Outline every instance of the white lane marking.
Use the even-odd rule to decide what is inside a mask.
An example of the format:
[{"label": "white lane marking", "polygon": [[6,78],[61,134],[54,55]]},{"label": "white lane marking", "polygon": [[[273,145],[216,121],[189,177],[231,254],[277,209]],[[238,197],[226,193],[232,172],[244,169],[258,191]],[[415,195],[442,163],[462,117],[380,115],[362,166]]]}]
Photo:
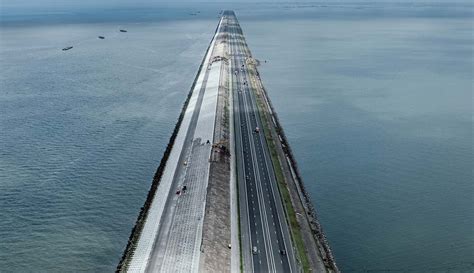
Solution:
[{"label": "white lane marking", "polygon": [[[261,205],[263,213],[263,224],[267,232],[264,233],[264,240],[266,248],[270,251],[266,251],[267,261],[269,260],[273,271],[275,272],[276,270],[273,252],[273,247],[271,242],[271,238],[270,234],[265,206],[264,200],[260,200],[260,195],[257,195],[258,200]],[[260,180],[260,174],[258,173],[258,158],[257,160],[255,151],[256,149],[253,142],[250,142],[250,147],[252,154],[252,159],[256,159],[257,164],[257,168],[254,168],[254,174],[257,179],[257,192],[259,192],[259,188],[261,195],[263,191],[261,183],[258,183]],[[248,101],[246,96],[243,96],[244,107],[248,107]],[[246,116],[246,120],[252,119],[249,116],[249,109],[245,109]],[[261,218],[262,220],[262,214],[260,214]],[[268,238],[268,242],[267,240],[266,236]],[[268,255],[270,258],[268,259]],[[250,128],[247,129],[250,130]]]}]

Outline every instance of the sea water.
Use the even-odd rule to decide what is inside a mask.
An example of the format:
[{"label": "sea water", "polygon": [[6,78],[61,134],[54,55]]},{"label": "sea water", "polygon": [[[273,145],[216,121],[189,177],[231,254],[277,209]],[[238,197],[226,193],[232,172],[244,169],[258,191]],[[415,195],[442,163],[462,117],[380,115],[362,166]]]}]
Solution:
[{"label": "sea water", "polygon": [[[112,272],[119,260],[198,67],[217,24],[217,12],[228,7],[235,10],[254,56],[261,61],[260,73],[296,156],[306,187],[311,196],[339,267],[346,272],[473,272],[473,182],[472,120],[473,30],[472,5],[468,2],[325,2],[256,4],[242,3],[136,6],[119,5],[57,6],[5,5],[1,12],[0,49],[0,272]],[[61,51],[65,46],[74,46],[70,51]]]}]

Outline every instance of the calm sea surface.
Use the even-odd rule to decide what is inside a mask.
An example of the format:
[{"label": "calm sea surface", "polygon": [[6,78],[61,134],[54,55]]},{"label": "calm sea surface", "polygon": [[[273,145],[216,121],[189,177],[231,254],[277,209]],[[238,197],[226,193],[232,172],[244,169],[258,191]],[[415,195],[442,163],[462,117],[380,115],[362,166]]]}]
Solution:
[{"label": "calm sea surface", "polygon": [[[311,195],[340,268],[345,272],[469,272],[474,271],[473,134],[473,5],[468,2],[452,2],[388,4],[329,2],[289,4],[238,4],[134,8],[123,7],[109,8],[71,7],[37,8],[8,5],[0,13],[0,272],[112,272],[119,260],[192,81],[217,23],[217,12],[223,8],[232,8],[236,11],[254,56],[263,61],[260,72],[296,155],[307,188]],[[60,49],[70,45],[75,47],[65,53]],[[195,16],[188,15],[198,10],[202,12]]]}]

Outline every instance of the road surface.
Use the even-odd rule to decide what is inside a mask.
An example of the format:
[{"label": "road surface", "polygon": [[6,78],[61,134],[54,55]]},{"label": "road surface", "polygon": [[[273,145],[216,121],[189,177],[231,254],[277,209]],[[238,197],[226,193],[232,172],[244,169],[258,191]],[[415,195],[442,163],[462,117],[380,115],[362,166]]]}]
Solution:
[{"label": "road surface", "polygon": [[[251,83],[247,61],[251,56],[235,14],[231,11],[225,11],[223,15],[229,17],[229,38],[232,80],[235,142],[237,169],[237,177],[239,188],[242,250],[245,272],[297,272],[294,253],[286,220],[278,189],[272,164],[264,134],[256,102],[254,91],[251,87]],[[257,126],[261,131],[256,132]]]}]

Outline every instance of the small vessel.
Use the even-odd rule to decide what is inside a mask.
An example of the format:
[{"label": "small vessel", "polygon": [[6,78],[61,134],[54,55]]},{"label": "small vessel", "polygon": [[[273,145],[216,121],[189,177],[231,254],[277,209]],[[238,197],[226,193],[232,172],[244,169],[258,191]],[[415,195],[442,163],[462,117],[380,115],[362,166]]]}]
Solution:
[{"label": "small vessel", "polygon": [[98,36],[99,39],[105,39],[105,37],[103,36]]},{"label": "small vessel", "polygon": [[120,32],[127,32],[127,30],[121,29],[120,28]]},{"label": "small vessel", "polygon": [[64,48],[61,50],[65,51],[69,50],[73,48],[73,46],[69,46]]}]

